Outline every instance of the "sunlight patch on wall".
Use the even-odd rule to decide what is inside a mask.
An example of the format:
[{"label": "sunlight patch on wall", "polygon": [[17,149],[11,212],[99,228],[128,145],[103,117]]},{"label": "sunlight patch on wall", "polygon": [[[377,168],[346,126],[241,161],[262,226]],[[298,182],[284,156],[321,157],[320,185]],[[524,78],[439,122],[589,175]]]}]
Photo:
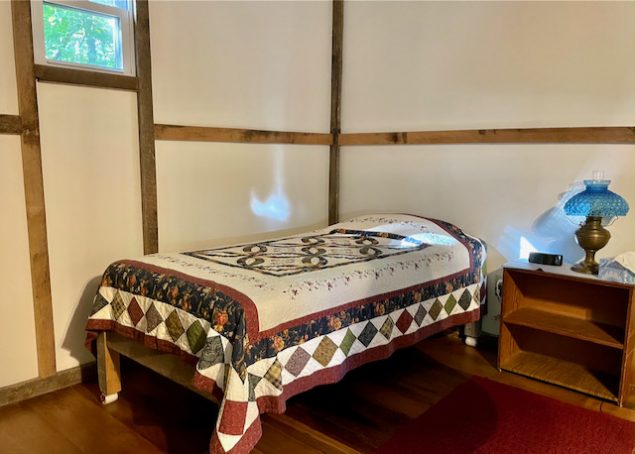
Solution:
[{"label": "sunlight patch on wall", "polygon": [[252,189],[250,196],[250,204],[252,212],[256,215],[265,218],[281,222],[284,222],[288,220],[290,215],[290,206],[287,198],[280,186],[277,186],[274,192],[267,199],[263,201],[256,195],[254,190]]},{"label": "sunlight patch on wall", "polygon": [[284,190],[283,165],[283,150],[279,146],[274,152],[273,159],[274,189],[270,195],[265,199],[261,200],[252,188],[250,195],[250,206],[253,213],[258,216],[267,219],[283,223],[289,219],[291,213],[291,209],[289,201]]},{"label": "sunlight patch on wall", "polygon": [[410,235],[407,239],[402,241],[402,247],[412,247],[412,240],[418,243],[423,243],[431,245],[439,245],[452,246],[458,242],[457,240],[447,235],[443,235],[431,232],[426,232]]},{"label": "sunlight patch on wall", "polygon": [[523,236],[520,236],[519,243],[519,259],[528,259],[531,252],[537,252],[538,250],[528,239]]}]

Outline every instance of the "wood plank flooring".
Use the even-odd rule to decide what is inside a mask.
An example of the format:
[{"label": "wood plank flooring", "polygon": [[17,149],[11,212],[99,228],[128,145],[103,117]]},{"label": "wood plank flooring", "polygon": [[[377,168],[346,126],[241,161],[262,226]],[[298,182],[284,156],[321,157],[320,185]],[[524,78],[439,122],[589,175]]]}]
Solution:
[{"label": "wood plank flooring", "polygon": [[[258,454],[306,453],[310,454],[371,452],[390,437],[401,425],[418,416],[472,375],[479,375],[577,405],[635,421],[635,410],[624,408],[560,388],[499,371],[495,367],[495,348],[492,342],[478,349],[467,347],[453,333],[426,340],[413,347],[396,352],[390,359],[367,365],[350,373],[340,383],[320,387],[290,399],[285,415],[263,415],[263,436],[253,453]],[[117,403],[106,406],[99,404],[97,383],[86,383],[16,404],[0,408],[0,452],[20,454],[63,453],[201,454],[206,452],[217,412],[216,406],[203,398],[131,362],[122,360],[123,390]]]}]

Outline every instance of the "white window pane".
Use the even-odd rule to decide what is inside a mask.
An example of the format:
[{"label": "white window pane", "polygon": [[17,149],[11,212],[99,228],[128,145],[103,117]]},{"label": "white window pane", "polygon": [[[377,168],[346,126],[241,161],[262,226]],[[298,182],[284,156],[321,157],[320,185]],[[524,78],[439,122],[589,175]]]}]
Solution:
[{"label": "white window pane", "polygon": [[118,17],[86,12],[82,10],[53,4],[43,3],[43,10],[45,53],[45,57],[49,60],[94,66],[112,70],[123,70],[121,43],[121,25]]}]

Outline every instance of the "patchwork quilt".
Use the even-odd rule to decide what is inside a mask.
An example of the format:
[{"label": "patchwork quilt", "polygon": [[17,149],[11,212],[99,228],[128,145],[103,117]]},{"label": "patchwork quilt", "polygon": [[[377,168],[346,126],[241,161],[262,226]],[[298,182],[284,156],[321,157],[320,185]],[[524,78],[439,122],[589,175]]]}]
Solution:
[{"label": "patchwork quilt", "polygon": [[87,325],[89,341],[98,331],[113,330],[153,348],[186,356],[197,362],[193,385],[220,398],[221,405],[210,447],[212,453],[249,453],[261,436],[260,413],[284,411],[287,398],[314,386],[339,380],[348,370],[370,361],[387,357],[395,350],[449,327],[478,320],[484,283],[485,245],[450,223],[411,215],[367,215],[308,233],[273,240],[185,253],[157,254],[115,262],[105,271]]}]

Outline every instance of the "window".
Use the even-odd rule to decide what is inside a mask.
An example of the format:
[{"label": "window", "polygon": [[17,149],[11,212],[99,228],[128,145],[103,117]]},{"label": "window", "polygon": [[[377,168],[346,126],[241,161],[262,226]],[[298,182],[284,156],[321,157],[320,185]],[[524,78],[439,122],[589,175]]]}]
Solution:
[{"label": "window", "polygon": [[34,50],[36,63],[50,65],[117,73],[134,76],[134,48],[132,0],[92,0],[88,1],[72,0],[38,0],[32,2],[32,13],[34,34]]}]

